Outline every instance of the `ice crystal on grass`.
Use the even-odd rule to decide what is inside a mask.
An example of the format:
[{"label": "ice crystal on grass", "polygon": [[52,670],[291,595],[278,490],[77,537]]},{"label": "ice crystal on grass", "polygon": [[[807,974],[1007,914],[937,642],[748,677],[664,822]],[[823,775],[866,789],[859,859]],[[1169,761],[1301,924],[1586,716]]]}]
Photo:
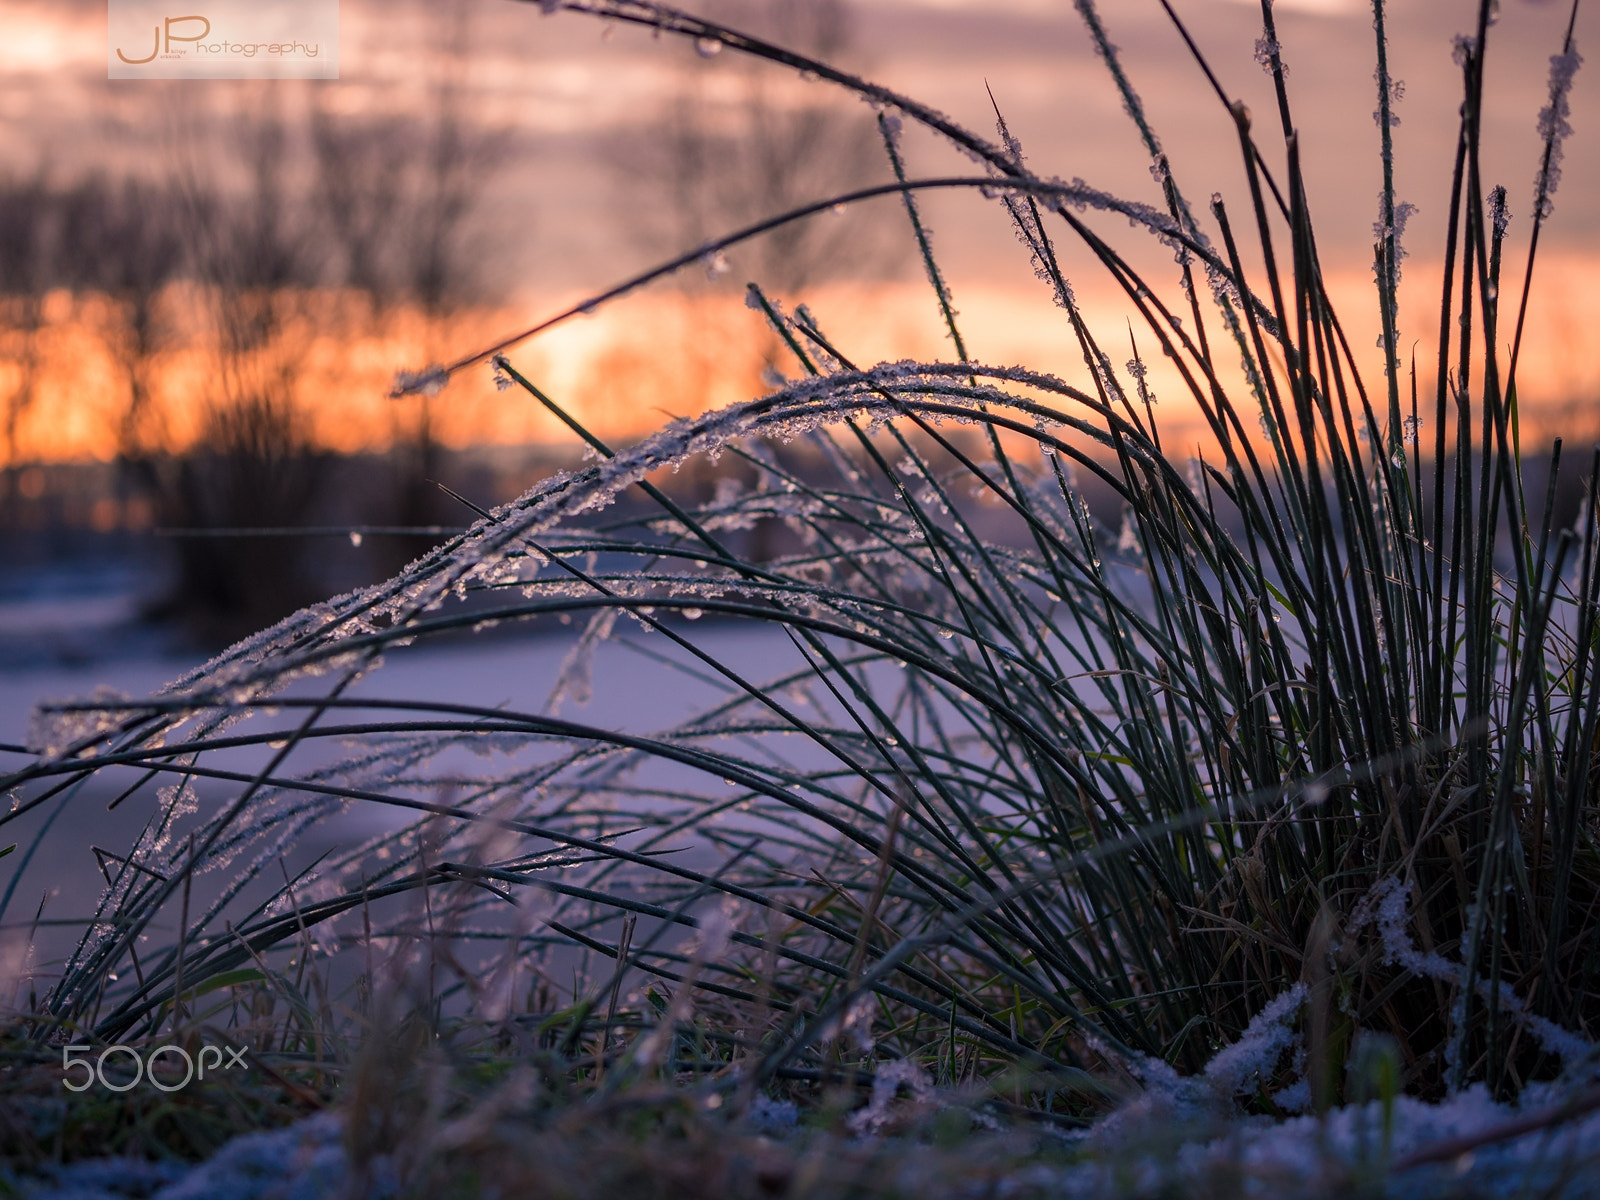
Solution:
[{"label": "ice crystal on grass", "polygon": [[1286,79],[1289,74],[1288,67],[1281,62],[1281,45],[1276,39],[1263,36],[1256,40],[1254,50],[1254,59],[1269,75],[1274,69],[1274,60],[1278,61],[1278,68]]},{"label": "ice crystal on grass", "polygon": [[871,1095],[868,1105],[854,1113],[847,1120],[848,1127],[858,1136],[871,1136],[883,1132],[897,1118],[896,1103],[903,1088],[908,1094],[907,1112],[912,1114],[926,1111],[934,1102],[934,1094],[931,1081],[917,1064],[908,1059],[898,1059],[880,1063],[874,1073]]},{"label": "ice crystal on grass", "polygon": [[553,715],[559,713],[562,704],[568,700],[581,706],[589,703],[593,696],[593,663],[598,646],[610,637],[618,615],[617,608],[608,607],[600,610],[592,616],[578,641],[568,653],[561,666],[557,681],[547,701],[547,710]]},{"label": "ice crystal on grass", "polygon": [[1139,545],[1138,533],[1134,520],[1132,506],[1124,508],[1120,533],[1117,542],[1117,551],[1124,554],[1130,553],[1138,549]]},{"label": "ice crystal on grass", "polygon": [[1256,1093],[1271,1081],[1285,1053],[1295,1047],[1298,1041],[1290,1025],[1309,995],[1304,984],[1297,983],[1268,1004],[1252,1019],[1238,1039],[1220,1050],[1208,1061],[1200,1077],[1184,1077],[1164,1061],[1143,1055],[1127,1065],[1143,1080],[1147,1094],[1188,1113],[1207,1111],[1219,1103],[1230,1109],[1235,1097]]},{"label": "ice crystal on grass", "polygon": [[[1436,952],[1418,952],[1407,931],[1409,890],[1398,878],[1390,877],[1374,887],[1364,908],[1358,911],[1356,924],[1373,921],[1380,936],[1386,963],[1398,965],[1414,974],[1461,988],[1469,974],[1466,965],[1452,962]],[[1546,1052],[1569,1064],[1595,1059],[1600,1047],[1544,1018],[1528,1011],[1525,1002],[1504,982],[1494,988],[1485,980],[1477,979],[1477,992],[1486,999],[1492,994],[1501,1011],[1530,1034]],[[1458,989],[1457,1008],[1462,1002]]]},{"label": "ice crystal on grass", "polygon": [[716,281],[731,271],[731,265],[724,252],[720,250],[706,252],[702,257],[702,263],[707,280]]},{"label": "ice crystal on grass", "polygon": [[1573,132],[1570,122],[1570,94],[1574,78],[1583,60],[1576,48],[1569,45],[1563,53],[1551,56],[1548,86],[1548,102],[1540,112],[1537,124],[1538,132],[1546,144],[1546,151],[1535,184],[1535,213],[1541,219],[1548,219],[1553,210],[1553,197],[1561,181],[1565,139]]},{"label": "ice crystal on grass", "polygon": [[1297,983],[1265,1006],[1250,1022],[1238,1041],[1218,1052],[1205,1066],[1205,1079],[1223,1095],[1231,1097],[1255,1091],[1270,1079],[1285,1051],[1293,1046],[1296,1038],[1289,1024],[1305,1002],[1309,992],[1305,984]]},{"label": "ice crystal on grass", "polygon": [[1511,215],[1507,203],[1507,189],[1502,186],[1497,186],[1490,191],[1489,206],[1492,230],[1496,240],[1503,239],[1509,225]]},{"label": "ice crystal on grass", "polygon": [[1385,119],[1385,106],[1388,111],[1387,122],[1390,127],[1398,127],[1402,121],[1394,110],[1405,96],[1405,81],[1382,75],[1375,72],[1373,78],[1382,91],[1386,91],[1386,104],[1373,112],[1373,122],[1382,129]]},{"label": "ice crystal on grass", "polygon": [[450,379],[448,373],[442,366],[432,365],[420,371],[410,371],[402,370],[396,373],[390,392],[390,398],[399,399],[418,394],[429,397],[437,396],[444,388]]},{"label": "ice crystal on grass", "polygon": [[99,686],[86,701],[48,701],[35,707],[31,714],[26,740],[27,749],[48,761],[57,761],[79,746],[85,747],[84,753],[91,756],[101,752],[103,736],[121,729],[130,715],[124,710],[112,707],[96,708],[94,704],[116,705],[126,702],[130,697],[112,688]]}]

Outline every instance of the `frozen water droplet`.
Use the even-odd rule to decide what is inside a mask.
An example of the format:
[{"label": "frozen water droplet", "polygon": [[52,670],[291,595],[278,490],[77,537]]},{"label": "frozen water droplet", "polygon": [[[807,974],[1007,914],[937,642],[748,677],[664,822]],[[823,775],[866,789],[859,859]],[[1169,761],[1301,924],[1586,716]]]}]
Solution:
[{"label": "frozen water droplet", "polygon": [[942,628],[937,631],[937,636],[942,639],[949,640],[954,638],[954,631],[949,629]]},{"label": "frozen water droplet", "polygon": [[695,48],[698,55],[704,58],[711,58],[720,54],[723,48],[723,44],[720,40],[709,37],[696,38]]},{"label": "frozen water droplet", "polygon": [[829,210],[832,215],[841,217],[845,215],[848,207],[842,203],[836,203]]},{"label": "frozen water droplet", "polygon": [[688,620],[692,621],[700,619],[703,614],[702,610],[697,607],[688,607],[683,610],[683,616]]},{"label": "frozen water droplet", "polygon": [[719,250],[705,255],[702,259],[707,278],[711,280],[715,280],[728,273],[731,268],[726,256]]},{"label": "frozen water droplet", "polygon": [[801,80],[805,82],[815,82],[819,79],[819,75],[814,71],[810,69],[803,69],[800,73]]},{"label": "frozen water droplet", "polygon": [[352,546],[358,548],[362,545],[363,539],[362,533],[358,531],[351,531],[349,534],[349,539]]},{"label": "frozen water droplet", "polygon": [[397,399],[416,394],[421,394],[430,397],[438,395],[449,381],[449,374],[442,366],[432,365],[421,371],[415,372],[402,370],[396,373],[389,397]]}]

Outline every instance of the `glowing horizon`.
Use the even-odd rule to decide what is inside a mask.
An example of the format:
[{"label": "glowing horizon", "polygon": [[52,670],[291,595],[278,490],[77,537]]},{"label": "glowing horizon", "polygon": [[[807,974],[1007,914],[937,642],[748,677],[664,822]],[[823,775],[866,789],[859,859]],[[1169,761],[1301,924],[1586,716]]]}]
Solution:
[{"label": "glowing horizon", "polygon": [[[674,416],[691,416],[772,390],[760,379],[771,336],[738,295],[657,292],[631,297],[590,316],[576,318],[510,351],[513,362],[587,425],[610,439],[644,436]],[[565,307],[574,296],[550,296],[545,303],[478,309],[432,323],[415,309],[393,309],[375,326],[337,318],[360,299],[329,292],[297,299],[302,316],[288,323],[276,352],[294,358],[293,404],[315,449],[344,454],[385,451],[412,438],[418,401],[387,398],[395,373],[482,349],[533,316]],[[14,451],[2,466],[113,460],[130,384],[104,342],[105,302],[60,296],[48,303],[33,403],[21,414]],[[1580,349],[1585,330],[1600,321],[1599,257],[1545,261],[1537,277],[1517,380],[1525,439],[1588,431],[1564,428],[1575,410],[1600,396],[1600,369]],[[925,283],[836,284],[816,289],[809,303],[835,338],[865,365],[909,359],[928,361],[951,356]],[[975,360],[998,366],[1022,364],[1093,389],[1066,320],[1043,290],[969,286],[957,292],[964,337]],[[487,364],[461,372],[429,405],[433,437],[444,446],[567,444],[572,435],[518,391],[499,392]],[[166,350],[147,365],[157,441],[148,448],[180,453],[197,445],[208,404],[226,404],[215,346],[193,342]],[[1345,270],[1330,274],[1327,286],[1352,342],[1368,392],[1381,392],[1381,358],[1365,326],[1377,327],[1371,275]],[[1422,411],[1433,409],[1435,329],[1428,328],[1430,280],[1438,277],[1439,263],[1410,262],[1400,321],[1407,359],[1415,346]],[[1158,400],[1155,418],[1170,439],[1205,439],[1203,417],[1138,323],[1133,326]],[[1080,286],[1078,297],[1092,331],[1115,363],[1129,356],[1126,302],[1103,287]],[[0,363],[0,388],[15,389],[17,366]],[[778,365],[791,376],[799,369],[782,354]]]},{"label": "glowing horizon", "polygon": [[[504,275],[499,300],[487,289],[446,326],[394,305],[383,329],[336,321],[298,329],[296,403],[319,446],[341,453],[383,449],[406,439],[415,412],[385,398],[393,373],[468,354],[665,254],[629,238],[638,201],[607,156],[617,135],[658,113],[690,80],[723,119],[738,109],[745,85],[731,54],[706,58],[624,27],[540,14],[534,5],[466,0],[465,117],[509,134],[504,167],[484,200],[481,257]],[[0,131],[18,164],[50,157],[52,181],[123,172],[163,179],[229,136],[230,121],[270,101],[298,121],[317,103],[336,116],[417,115],[430,77],[419,66],[441,7],[344,0],[343,81],[329,85],[274,84],[272,92],[201,83],[109,85],[103,77],[104,12],[91,5],[8,0],[9,37],[0,50]],[[1044,0],[885,0],[855,6],[850,63],[990,136],[990,86],[1040,174],[1080,175],[1120,195],[1159,203],[1142,146],[1070,6]],[[663,420],[756,395],[767,336],[736,294],[690,300],[656,289],[549,333],[514,354],[561,401],[611,437],[637,437]],[[1326,275],[1370,390],[1381,384],[1370,261],[1380,167],[1372,113],[1370,9],[1354,0],[1279,0],[1281,34]],[[1600,158],[1585,141],[1600,135],[1600,81],[1590,66],[1571,92],[1573,135],[1554,218],[1545,228],[1519,382],[1526,428],[1569,422],[1600,394],[1600,351],[1585,334],[1600,318]],[[1465,0],[1423,0],[1391,10],[1391,63],[1408,84],[1396,130],[1399,197],[1419,207],[1407,236],[1401,354],[1416,344],[1423,397],[1431,396],[1440,262],[1459,89],[1448,41],[1468,10]],[[1002,211],[976,197],[927,195],[923,206],[976,358],[1026,363],[1082,384],[1087,377],[1058,312],[1032,281]],[[10,464],[114,458],[128,387],[105,346],[92,298],[51,297],[33,397],[0,455]],[[1234,129],[1155,3],[1126,3],[1102,13],[1193,205],[1214,190],[1244,204]],[[1490,66],[1495,103],[1486,115],[1485,182],[1507,184],[1514,213],[1506,279],[1518,287],[1552,39],[1565,17],[1559,6],[1514,6],[1501,16]],[[899,277],[809,286],[804,297],[863,362],[949,354],[901,217]],[[560,441],[567,436],[546,415],[495,392],[486,367],[464,376],[433,403],[438,439],[450,446]],[[1248,0],[1183,0],[1178,4],[1229,90],[1271,114],[1271,84],[1253,58],[1258,13]],[[151,363],[171,449],[192,445],[215,386],[216,357],[198,331]],[[1113,362],[1124,361],[1128,307],[1081,256],[1070,281]],[[1200,423],[1153,346],[1142,345],[1172,435]],[[905,145],[913,174],[971,173],[972,164],[912,132]],[[1170,256],[1139,233],[1124,239],[1153,283],[1170,282]],[[779,107],[806,103],[815,84],[769,71],[767,93]],[[26,355],[0,359],[0,405],[20,397]],[[163,125],[174,107],[188,107],[210,127]],[[1600,20],[1590,8],[1579,18],[1580,43]],[[196,140],[173,151],[173,131]]]}]

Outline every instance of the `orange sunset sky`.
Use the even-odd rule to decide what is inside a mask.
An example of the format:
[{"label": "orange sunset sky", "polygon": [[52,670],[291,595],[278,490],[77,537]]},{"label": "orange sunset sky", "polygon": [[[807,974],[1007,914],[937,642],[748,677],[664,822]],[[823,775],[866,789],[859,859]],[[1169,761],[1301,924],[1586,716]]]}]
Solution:
[{"label": "orange sunset sky", "polygon": [[[296,395],[323,446],[344,451],[379,448],[404,435],[415,412],[384,396],[395,371],[463,356],[689,246],[661,231],[661,180],[630,173],[629,154],[664,111],[692,94],[706,120],[731,120],[754,91],[776,110],[812,104],[821,87],[769,68],[759,80],[727,54],[709,58],[646,33],[508,0],[342,0],[341,81],[110,83],[105,78],[105,4],[73,0],[0,0],[0,170],[15,180],[39,173],[60,186],[91,172],[162,179],[186,162],[224,153],[231,121],[271,104],[291,126],[314,105],[351,116],[424,112],[445,8],[463,13],[459,84],[464,118],[501,138],[494,169],[473,204],[479,288],[448,317],[429,319],[403,304],[364,326],[321,316],[345,303],[336,291],[300,298]],[[1068,0],[855,0],[843,63],[992,135],[991,88],[1036,171],[1159,202],[1137,137]],[[732,402],[761,389],[763,335],[741,294],[762,263],[754,252],[730,255],[732,269],[713,285],[691,267],[687,292],[662,283],[523,345],[512,360],[581,415],[612,434],[640,433],[670,414]],[[1277,11],[1329,282],[1353,342],[1370,348],[1378,328],[1369,262],[1379,183],[1370,4],[1343,0],[1279,0]],[[1563,181],[1545,237],[1519,382],[1533,423],[1541,432],[1593,435],[1600,369],[1600,63],[1577,74]],[[1418,208],[1407,234],[1402,341],[1427,363],[1432,345],[1459,85],[1449,42],[1474,19],[1469,0],[1398,0],[1390,12],[1392,72],[1406,83],[1396,131],[1398,195]],[[1079,382],[1084,370],[1063,316],[1033,276],[996,203],[971,194],[930,196],[922,202],[975,358],[1026,363]],[[882,203],[823,221],[864,222],[855,258],[833,264],[797,293],[859,362],[946,354],[933,300],[919,273],[902,217]],[[50,295],[34,344],[39,372],[6,454],[12,463],[112,457],[127,390],[100,338],[94,297]],[[1232,128],[1154,0],[1101,0],[1101,12],[1190,198],[1246,203]],[[1486,176],[1510,190],[1510,271],[1520,280],[1550,54],[1558,51],[1567,5],[1504,0],[1491,51]],[[432,405],[437,435],[454,446],[554,439],[552,422],[493,387],[487,367],[465,372]],[[1234,0],[1174,0],[1228,89],[1261,113],[1271,112],[1270,81],[1253,58],[1260,6]],[[199,336],[163,350],[152,380],[175,445],[191,435],[212,386],[211,348]],[[1097,334],[1124,358],[1126,308],[1081,253],[1066,252],[1075,288]],[[905,145],[913,175],[966,174],[972,164],[930,138],[911,132]],[[1157,284],[1177,290],[1169,254],[1102,220]],[[1152,375],[1169,427],[1194,419],[1158,366]],[[21,385],[16,353],[0,358],[0,403]],[[1593,6],[1580,15],[1576,43],[1586,50],[1600,22]],[[738,25],[739,4],[716,10]]]}]

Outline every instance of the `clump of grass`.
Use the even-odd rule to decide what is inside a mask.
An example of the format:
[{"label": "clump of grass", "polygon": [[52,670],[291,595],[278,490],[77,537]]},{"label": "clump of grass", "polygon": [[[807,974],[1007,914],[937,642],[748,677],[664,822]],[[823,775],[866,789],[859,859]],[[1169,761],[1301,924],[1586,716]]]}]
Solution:
[{"label": "clump of grass", "polygon": [[[1081,1125],[1140,1088],[1182,1109],[1322,1110],[1361,1096],[1379,1033],[1399,1091],[1435,1098],[1481,1080],[1497,1095],[1594,1072],[1600,859],[1595,848],[1600,695],[1593,682],[1600,599],[1592,464],[1575,528],[1553,524],[1559,442],[1542,508],[1523,490],[1514,369],[1538,234],[1548,216],[1575,53],[1569,33],[1553,74],[1523,292],[1508,358],[1501,267],[1514,245],[1502,191],[1485,186],[1478,154],[1492,3],[1458,47],[1464,84],[1431,398],[1400,362],[1395,321],[1405,207],[1393,194],[1389,125],[1380,118],[1383,191],[1376,296],[1387,370],[1367,381],[1325,291],[1270,2],[1261,10],[1283,137],[1263,135],[1194,52],[1239,139],[1245,193],[1197,213],[1180,188],[1092,2],[1077,4],[1154,160],[1165,201],[1159,209],[1033,174],[1001,118],[992,142],[903,96],[712,22],[643,2],[580,0],[545,5],[657,28],[813,74],[875,103],[895,183],[807,208],[898,192],[956,352],[954,362],[857,364],[849,335],[750,286],[750,305],[789,347],[800,378],[769,394],[612,449],[575,421],[498,347],[403,381],[422,388],[487,359],[510,389],[560,416],[593,453],[592,466],[548,480],[379,586],[305,610],[151,698],[56,705],[42,711],[35,764],[6,781],[25,812],[96,776],[125,796],[163,785],[152,821],[32,1020],[106,1043],[155,1032],[187,989],[285,952],[330,970],[318,995],[296,990],[306,1029],[337,1030],[336,973],[354,976],[358,1009],[385,978],[425,1028],[492,1072],[524,1062],[605,1104],[663,1082],[738,1110],[776,1090],[825,1106],[895,1063],[998,1114]],[[983,189],[1021,236],[1085,363],[1083,383],[970,360],[916,200],[930,187]],[[458,631],[560,622],[581,631],[545,705],[386,691],[379,671]],[[1124,289],[1147,354],[1165,359],[1207,422],[1215,456],[1190,467],[1163,448],[1140,354],[1119,370],[1078,309],[1064,263],[1070,242]],[[712,699],[691,716],[620,728],[567,713],[590,696],[613,645]],[[277,862],[313,824],[356,807],[413,812],[416,822],[273,883]],[[981,163],[972,177],[910,178],[898,137],[904,121],[929,128]],[[1104,214],[1171,249],[1178,291],[1143,277],[1097,224]],[[710,500],[675,494],[663,472],[701,456],[722,461],[729,484]],[[177,914],[191,878],[215,881],[164,950],[139,950],[140,935]],[[797,214],[782,214],[595,298],[597,303]],[[1380,114],[1391,101],[1380,0],[1375,3]],[[1121,530],[1091,515],[1089,493],[1115,500]],[[729,631],[762,630],[753,656],[726,648]],[[308,1060],[350,1064],[318,1034]]]}]

